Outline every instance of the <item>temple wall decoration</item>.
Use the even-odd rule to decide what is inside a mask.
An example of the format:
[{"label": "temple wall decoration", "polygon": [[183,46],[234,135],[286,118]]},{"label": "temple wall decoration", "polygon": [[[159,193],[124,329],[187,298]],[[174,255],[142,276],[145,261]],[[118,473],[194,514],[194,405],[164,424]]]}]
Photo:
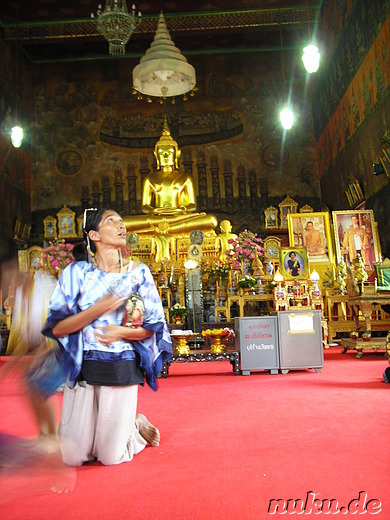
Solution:
[{"label": "temple wall decoration", "polygon": [[[294,101],[300,113],[300,128],[284,140],[276,113],[282,79],[280,57],[276,52],[272,60],[260,53],[255,55],[214,56],[212,64],[206,57],[194,56],[194,67],[203,73],[198,75],[198,93],[186,102],[178,99],[174,105],[140,102],[131,93],[127,71],[132,69],[131,58],[125,70],[113,63],[110,67],[111,74],[104,74],[100,64],[72,65],[72,72],[65,65],[60,70],[49,65],[42,67],[34,102],[34,132],[36,145],[33,156],[32,204],[36,226],[42,217],[65,203],[79,214],[85,204],[111,206],[130,215],[141,214],[141,191],[144,180],[155,168],[153,148],[161,133],[164,116],[183,154],[180,163],[182,171],[190,173],[193,179],[198,211],[212,212],[221,220],[228,217],[238,228],[256,215],[253,225],[260,229],[263,201],[259,186],[268,186],[267,204],[280,202],[286,195],[286,176],[288,176],[288,192],[303,205],[307,203],[319,210],[321,202],[310,99],[301,97],[306,75],[295,75],[293,90]],[[54,167],[59,150],[75,150],[83,160],[83,168],[66,169],[72,173],[65,176]],[[213,73],[218,68],[218,79]]]},{"label": "temple wall decoration", "polygon": [[340,152],[363,124],[366,119],[389,91],[390,81],[390,16],[389,16],[353,79],[340,103],[330,118],[327,125],[317,141],[317,151],[320,176],[328,169]]}]

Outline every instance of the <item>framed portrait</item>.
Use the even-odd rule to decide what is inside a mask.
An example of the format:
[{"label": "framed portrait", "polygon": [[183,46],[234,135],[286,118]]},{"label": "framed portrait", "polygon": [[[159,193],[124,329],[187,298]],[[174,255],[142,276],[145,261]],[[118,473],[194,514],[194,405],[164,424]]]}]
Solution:
[{"label": "framed portrait", "polygon": [[288,227],[288,215],[291,213],[297,213],[298,203],[291,198],[292,197],[287,196],[279,205],[280,213],[280,228],[283,229],[287,229]]},{"label": "framed portrait", "polygon": [[50,240],[55,239],[57,235],[57,221],[54,217],[50,216],[48,216],[43,220],[44,230],[44,238]]},{"label": "framed portrait", "polygon": [[80,215],[76,220],[77,220],[77,236],[79,237],[83,237],[83,229],[84,219],[84,215]]},{"label": "framed portrait", "polygon": [[58,236],[60,238],[76,238],[77,236],[75,226],[75,213],[71,210],[65,205],[57,214],[59,231]]},{"label": "framed portrait", "polygon": [[373,212],[372,210],[349,210],[347,211],[333,211],[332,214],[334,230],[337,260],[338,262],[343,259],[348,266],[352,266],[357,254],[360,254],[364,262],[366,271],[373,271],[375,263],[379,262],[379,238],[376,231]]},{"label": "framed portrait", "polygon": [[288,246],[290,247],[282,247],[280,255],[280,264],[279,269],[285,280],[302,280],[307,279],[309,275],[308,264],[307,250],[305,246],[297,247]]},{"label": "framed portrait", "polygon": [[329,212],[314,212],[312,213],[303,213],[289,214],[288,219],[289,241],[292,247],[305,246],[307,249],[307,254],[310,262],[322,262],[333,263],[334,259],[330,227]]},{"label": "framed portrait", "polygon": [[276,207],[270,206],[264,211],[265,217],[265,228],[268,229],[277,229],[278,227],[278,211]]}]

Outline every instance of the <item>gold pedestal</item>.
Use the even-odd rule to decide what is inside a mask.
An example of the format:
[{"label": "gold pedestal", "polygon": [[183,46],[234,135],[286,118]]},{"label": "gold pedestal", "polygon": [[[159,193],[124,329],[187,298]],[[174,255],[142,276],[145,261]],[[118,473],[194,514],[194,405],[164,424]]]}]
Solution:
[{"label": "gold pedestal", "polygon": [[190,354],[190,348],[187,342],[187,340],[191,338],[194,335],[190,334],[175,334],[171,335],[171,337],[176,339],[177,341],[174,349],[174,353],[177,354],[183,355]]},{"label": "gold pedestal", "polygon": [[226,347],[225,346],[222,342],[222,337],[225,337],[223,336],[217,336],[213,335],[215,336],[211,336],[212,342],[211,341],[210,351],[213,353],[218,354],[226,351]]}]

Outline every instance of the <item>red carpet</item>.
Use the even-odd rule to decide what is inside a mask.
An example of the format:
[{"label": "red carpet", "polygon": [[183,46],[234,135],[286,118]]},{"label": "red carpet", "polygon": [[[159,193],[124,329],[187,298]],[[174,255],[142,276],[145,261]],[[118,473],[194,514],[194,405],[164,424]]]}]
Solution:
[{"label": "red carpet", "polygon": [[[271,499],[305,499],[309,491],[316,491],[320,500],[333,499],[345,506],[363,490],[368,500],[380,500],[380,512],[375,518],[389,519],[390,451],[389,420],[390,386],[381,381],[387,362],[382,353],[365,353],[359,361],[353,353],[341,354],[340,348],[333,347],[325,352],[325,363],[322,372],[318,374],[311,370],[292,371],[285,375],[271,375],[265,372],[255,372],[248,376],[233,376],[229,362],[196,364],[172,364],[167,379],[160,380],[158,393],[146,388],[140,388],[139,409],[160,428],[162,440],[159,448],[148,448],[130,463],[112,467],[104,467],[97,463],[77,469],[77,481],[74,491],[66,496],[44,491],[44,480],[33,475],[12,475],[7,483],[15,483],[15,491],[6,496],[1,488],[1,517],[5,519],[51,520],[120,519],[138,520],[187,519],[218,519],[261,520],[272,516],[267,511]],[[0,383],[0,431],[26,437],[35,435],[34,424],[14,382],[7,380]]]}]

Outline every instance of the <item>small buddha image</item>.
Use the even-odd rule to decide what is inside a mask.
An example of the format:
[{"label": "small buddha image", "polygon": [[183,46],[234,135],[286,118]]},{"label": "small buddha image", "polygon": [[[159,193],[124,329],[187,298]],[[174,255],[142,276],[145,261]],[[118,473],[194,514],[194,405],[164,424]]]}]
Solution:
[{"label": "small buddha image", "polygon": [[220,262],[225,263],[226,261],[226,251],[232,250],[233,247],[229,240],[236,239],[237,235],[231,232],[232,228],[231,224],[229,220],[222,220],[220,223],[220,234],[217,235],[215,243],[217,257]]},{"label": "small buddha image", "polygon": [[253,277],[257,278],[265,276],[264,275],[263,265],[262,263],[258,257],[256,257],[253,261],[251,265],[253,276]]},{"label": "small buddha image", "polygon": [[231,278],[231,279],[228,285],[228,289],[231,295],[234,295],[236,292],[238,287],[237,282],[235,279],[236,278]]},{"label": "small buddha image", "polygon": [[167,279],[166,275],[164,271],[160,271],[158,274],[158,285],[160,286],[164,286],[164,288],[167,284]]},{"label": "small buddha image", "polygon": [[219,287],[216,295],[218,303],[222,306],[226,299],[226,293],[222,287]]}]

